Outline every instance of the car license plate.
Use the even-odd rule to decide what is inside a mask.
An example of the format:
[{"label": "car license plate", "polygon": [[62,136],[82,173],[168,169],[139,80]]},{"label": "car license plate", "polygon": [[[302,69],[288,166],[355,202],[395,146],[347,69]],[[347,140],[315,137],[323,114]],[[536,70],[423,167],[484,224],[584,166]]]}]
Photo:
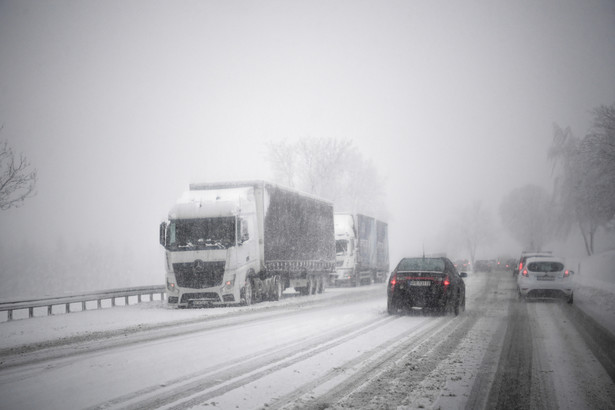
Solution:
[{"label": "car license plate", "polygon": [[191,300],[192,305],[195,306],[208,306],[212,305],[212,302],[207,300]]},{"label": "car license plate", "polygon": [[429,281],[428,281],[413,280],[409,281],[409,286],[430,286],[431,282]]},{"label": "car license plate", "polygon": [[554,281],[555,278],[551,276],[538,276],[537,279],[539,281]]}]

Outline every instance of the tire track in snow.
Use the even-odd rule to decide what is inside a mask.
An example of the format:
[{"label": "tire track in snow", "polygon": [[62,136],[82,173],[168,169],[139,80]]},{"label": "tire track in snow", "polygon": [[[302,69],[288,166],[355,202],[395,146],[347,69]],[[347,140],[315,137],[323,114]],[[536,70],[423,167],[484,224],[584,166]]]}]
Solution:
[{"label": "tire track in snow", "polygon": [[[414,345],[413,351],[417,349],[427,340],[438,335],[452,318],[441,317],[434,321],[424,321],[418,326],[398,336],[395,341],[387,340],[383,343],[347,362],[342,366],[334,368],[318,379],[300,386],[294,391],[267,404],[267,409],[292,408],[301,408],[301,403],[310,403],[309,408],[326,408],[328,402],[336,402],[348,396],[384,373],[387,364],[399,357],[399,351]],[[318,387],[335,386],[320,397],[317,391]],[[312,403],[315,394],[317,404]]]},{"label": "tire track in snow", "polygon": [[275,346],[259,352],[254,352],[234,360],[221,367],[212,367],[187,376],[168,381],[161,385],[155,385],[99,404],[89,409],[99,409],[111,407],[129,409],[172,408],[187,408],[203,402],[258,379],[266,375],[309,358],[318,353],[344,343],[350,339],[374,330],[396,319],[392,317],[384,317],[376,322],[371,320],[365,321],[299,341],[293,341],[281,346]]}]

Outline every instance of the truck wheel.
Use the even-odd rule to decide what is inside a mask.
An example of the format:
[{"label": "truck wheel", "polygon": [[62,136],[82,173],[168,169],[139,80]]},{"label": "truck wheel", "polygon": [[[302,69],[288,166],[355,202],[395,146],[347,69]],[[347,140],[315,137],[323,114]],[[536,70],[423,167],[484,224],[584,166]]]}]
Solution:
[{"label": "truck wheel", "polygon": [[282,297],[283,290],[282,289],[282,284],[281,279],[279,275],[274,276],[274,286],[272,290],[271,300],[275,301],[279,301]]},{"label": "truck wheel", "polygon": [[251,281],[247,280],[244,287],[243,292],[243,299],[241,304],[245,306],[248,306],[252,304],[252,290]]},{"label": "truck wheel", "polygon": [[317,288],[317,293],[320,294],[324,293],[326,281],[323,277],[319,277]]},{"label": "truck wheel", "polygon": [[313,295],[315,292],[315,279],[313,276],[309,276],[307,282],[307,295]]}]

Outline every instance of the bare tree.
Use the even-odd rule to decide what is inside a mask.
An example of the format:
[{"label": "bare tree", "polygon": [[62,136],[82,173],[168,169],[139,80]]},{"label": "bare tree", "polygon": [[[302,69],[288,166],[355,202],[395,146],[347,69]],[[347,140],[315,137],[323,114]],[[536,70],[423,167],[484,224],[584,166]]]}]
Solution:
[{"label": "bare tree", "polygon": [[285,141],[281,141],[276,143],[270,142],[267,145],[267,161],[271,164],[274,175],[274,179],[287,186],[293,188],[295,185],[295,177],[296,169],[295,164],[297,161],[297,153],[296,146]]},{"label": "bare tree", "polygon": [[308,138],[299,139],[294,145],[284,141],[278,142],[270,142],[268,146],[267,159],[273,170],[273,177],[276,182],[305,191],[334,202],[336,209],[342,211],[363,213],[385,219],[384,181],[379,175],[372,163],[364,158],[349,139],[315,138]]},{"label": "bare tree", "polygon": [[33,196],[37,178],[37,173],[36,169],[31,169],[30,163],[22,153],[17,158],[14,154],[7,141],[0,144],[0,210],[7,210],[13,207],[18,207],[22,205],[26,198]]},{"label": "bare tree", "polygon": [[552,198],[544,188],[534,185],[527,185],[521,188],[517,188],[504,197],[500,206],[500,214],[503,226],[507,229],[513,238],[526,250],[540,251],[556,237],[559,228],[556,213],[553,212],[556,207]]},{"label": "bare tree", "polygon": [[446,230],[446,236],[450,236],[453,232],[454,241],[457,248],[461,249],[469,255],[472,266],[474,265],[478,249],[492,241],[495,237],[495,227],[493,223],[492,214],[486,209],[482,205],[481,201],[475,201],[469,206],[460,210],[455,220],[451,220]]},{"label": "bare tree", "polygon": [[555,196],[560,203],[563,213],[570,222],[575,221],[578,225],[584,240],[587,255],[593,254],[595,234],[600,227],[609,227],[615,216],[615,104],[608,106],[600,106],[594,110],[594,123],[590,132],[581,140],[576,139],[567,127],[564,131],[556,125],[554,129],[554,137],[549,153],[549,157],[554,165],[554,176]]}]

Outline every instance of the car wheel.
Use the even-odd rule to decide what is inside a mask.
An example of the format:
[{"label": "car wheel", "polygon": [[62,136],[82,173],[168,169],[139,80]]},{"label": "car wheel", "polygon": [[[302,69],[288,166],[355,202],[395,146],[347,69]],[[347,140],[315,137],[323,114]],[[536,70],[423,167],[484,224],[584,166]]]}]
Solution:
[{"label": "car wheel", "polygon": [[459,315],[460,307],[461,301],[460,303],[459,297],[457,297],[455,302],[454,309],[454,315],[457,316]]},{"label": "car wheel", "polygon": [[396,306],[391,299],[388,299],[387,302],[387,310],[389,315],[392,315],[397,313],[397,308]]},{"label": "car wheel", "polygon": [[573,293],[571,293],[571,294],[567,301],[568,304],[573,304]]}]

